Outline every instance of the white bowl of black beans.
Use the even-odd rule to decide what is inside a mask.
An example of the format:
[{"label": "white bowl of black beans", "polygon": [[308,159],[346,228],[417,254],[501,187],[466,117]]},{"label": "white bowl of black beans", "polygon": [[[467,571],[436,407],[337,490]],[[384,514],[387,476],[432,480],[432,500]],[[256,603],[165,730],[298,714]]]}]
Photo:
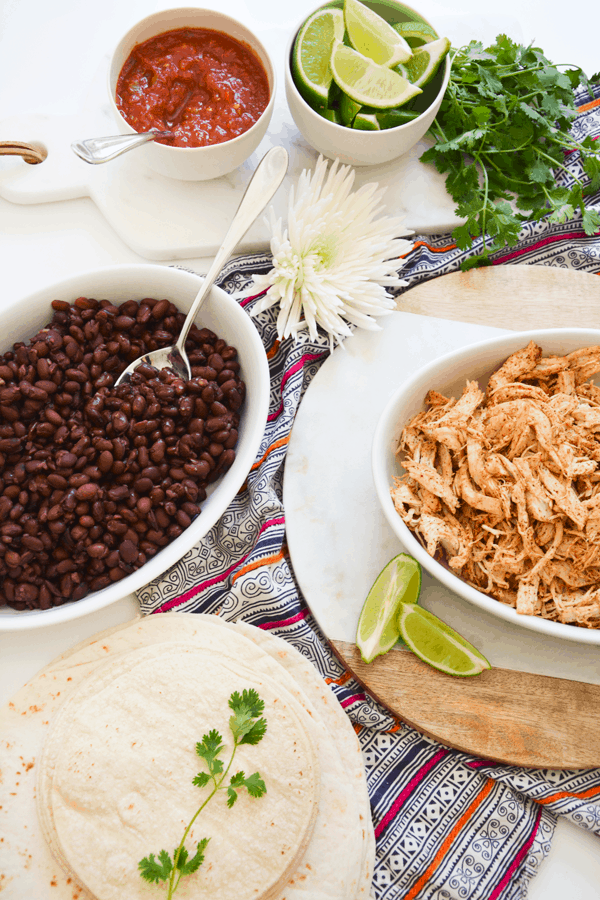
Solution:
[{"label": "white bowl of black beans", "polygon": [[263,437],[269,401],[269,373],[265,350],[250,317],[231,296],[214,286],[186,343],[192,367],[192,380],[186,383],[169,372],[141,371],[132,384],[113,388],[113,382],[127,363],[149,349],[172,344],[200,286],[200,276],[177,268],[144,264],[109,267],[81,274],[43,289],[0,313],[0,630],[40,627],[73,619],[101,609],[143,587],[177,562],[215,525],[246,479]]}]

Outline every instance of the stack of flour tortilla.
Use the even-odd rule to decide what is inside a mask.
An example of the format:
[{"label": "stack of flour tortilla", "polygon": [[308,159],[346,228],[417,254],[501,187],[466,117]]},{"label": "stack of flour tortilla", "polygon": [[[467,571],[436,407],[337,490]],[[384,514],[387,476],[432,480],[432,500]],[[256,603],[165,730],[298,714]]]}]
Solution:
[{"label": "stack of flour tortilla", "polygon": [[241,790],[232,809],[227,808],[225,791],[219,791],[197,818],[185,842],[191,855],[202,838],[210,838],[199,871],[182,879],[175,895],[182,900],[367,900],[374,865],[374,837],[360,748],[351,724],[332,693],[309,662],[285,641],[243,623],[228,623],[216,616],[173,613],[147,617],[97,635],[57,659],[26,685],[0,713],[0,890],[3,900],[50,900],[139,900],[165,896],[165,886],[148,884],[139,876],[138,861],[165,848],[172,856],[188,823],[211,789],[193,786],[193,777],[207,767],[194,748],[214,728],[223,736],[225,763],[233,746],[228,699],[234,691],[256,690],[264,702],[267,731],[260,743],[239,746],[231,772],[260,773],[268,790],[258,799]]}]

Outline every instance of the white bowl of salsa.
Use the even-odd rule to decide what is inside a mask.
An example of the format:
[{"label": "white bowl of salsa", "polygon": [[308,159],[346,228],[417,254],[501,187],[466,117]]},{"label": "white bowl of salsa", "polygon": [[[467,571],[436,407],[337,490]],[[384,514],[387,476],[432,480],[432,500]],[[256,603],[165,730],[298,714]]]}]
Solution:
[{"label": "white bowl of salsa", "polygon": [[147,166],[165,176],[183,180],[209,180],[232,172],[252,154],[266,133],[273,110],[275,91],[275,71],[267,51],[255,35],[241,23],[222,13],[207,9],[181,8],[158,12],[145,18],[130,29],[115,48],[109,68],[109,93],[111,106],[120,132],[126,134],[153,130],[170,131],[173,136],[148,143],[135,151]]}]

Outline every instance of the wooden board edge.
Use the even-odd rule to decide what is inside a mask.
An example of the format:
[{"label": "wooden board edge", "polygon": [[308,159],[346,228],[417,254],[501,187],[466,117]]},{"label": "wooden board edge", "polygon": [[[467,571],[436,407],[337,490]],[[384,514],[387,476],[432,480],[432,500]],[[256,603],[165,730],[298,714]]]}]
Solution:
[{"label": "wooden board edge", "polygon": [[[460,679],[435,671],[408,651],[394,650],[368,665],[363,662],[355,644],[334,640],[329,643],[343,665],[350,671],[364,689],[395,716],[427,737],[453,749],[497,763],[534,768],[588,769],[600,766],[600,716],[595,711],[600,709],[600,686],[496,667],[475,678]],[[402,702],[402,690],[411,692],[411,702]],[[443,728],[437,724],[446,710],[448,715]],[[579,715],[579,730],[572,725]]]},{"label": "wooden board edge", "polygon": [[541,313],[546,328],[576,327],[600,328],[600,277],[598,273],[583,272],[551,266],[522,264],[483,267],[465,272],[457,271],[424,280],[396,296],[396,309],[403,312],[514,330],[539,329]]}]

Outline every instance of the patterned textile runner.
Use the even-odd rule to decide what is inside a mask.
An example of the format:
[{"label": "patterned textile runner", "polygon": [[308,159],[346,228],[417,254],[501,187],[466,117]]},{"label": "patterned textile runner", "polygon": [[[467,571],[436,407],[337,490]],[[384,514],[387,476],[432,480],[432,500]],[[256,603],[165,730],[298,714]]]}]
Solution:
[{"label": "patterned textile runner", "polygon": [[[340,665],[321,634],[298,589],[286,545],[282,487],[285,456],[294,418],[306,388],[329,352],[326,336],[312,342],[305,334],[298,343],[277,340],[273,309],[254,318],[268,355],[271,378],[269,417],[260,450],[242,489],[206,538],[165,574],[138,593],[143,614],[175,610],[218,614],[230,621],[241,619],[285,638],[314,664],[352,721],[363,750],[378,849],[372,893],[379,900],[519,900],[527,896],[527,884],[548,851],[558,814],[600,836],[600,769],[581,772],[521,769],[497,764],[442,747],[394,718],[374,701]],[[526,223],[518,247],[496,252],[493,264],[543,264],[600,274],[600,235],[586,236],[577,217],[562,224]],[[402,275],[410,285],[457,270],[461,261],[479,250],[480,238],[469,252],[459,251],[448,234],[416,237],[414,249],[407,255]],[[253,274],[270,270],[270,257],[256,255],[231,261],[219,284],[232,294],[246,288]],[[573,125],[575,134],[600,137],[600,86],[592,99],[582,90],[577,95],[579,114]],[[567,185],[582,172],[577,154],[569,155],[557,180]],[[251,315],[256,298],[241,301]],[[586,201],[600,210],[600,193]]]}]

